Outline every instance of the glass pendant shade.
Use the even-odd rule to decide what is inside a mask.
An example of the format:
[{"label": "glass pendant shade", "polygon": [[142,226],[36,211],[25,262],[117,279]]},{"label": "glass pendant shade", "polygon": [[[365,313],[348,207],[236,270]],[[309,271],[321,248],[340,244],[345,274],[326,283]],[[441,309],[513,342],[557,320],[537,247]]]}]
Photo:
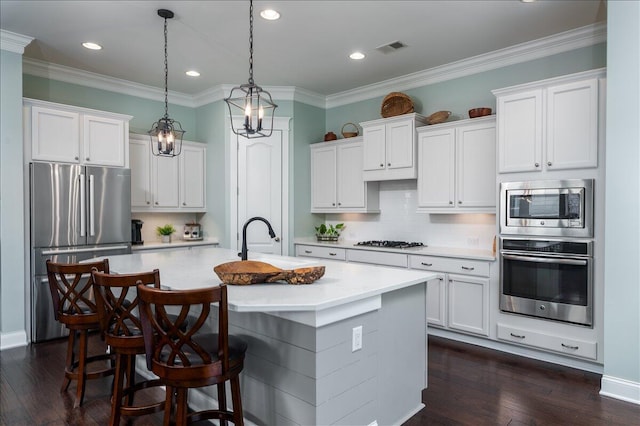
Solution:
[{"label": "glass pendant shade", "polygon": [[178,121],[169,118],[168,113],[168,69],[167,46],[167,19],[171,19],[175,15],[171,11],[164,9],[159,9],[157,12],[160,17],[164,18],[164,54],[165,76],[164,97],[165,95],[165,112],[164,116],[154,123],[148,133],[150,137],[152,154],[156,156],[161,156],[172,157],[180,155],[182,146],[182,137],[185,132]]},{"label": "glass pendant shade", "polygon": [[[270,93],[254,83],[253,74],[253,1],[250,1],[250,32],[249,43],[250,47],[249,70],[249,76],[248,83],[235,87],[231,91],[229,97],[224,99],[229,109],[230,118],[232,130],[234,134],[248,138],[255,138],[272,136],[273,128],[273,124],[274,112],[277,106],[273,101]],[[240,123],[234,121],[234,117],[243,117]]]}]

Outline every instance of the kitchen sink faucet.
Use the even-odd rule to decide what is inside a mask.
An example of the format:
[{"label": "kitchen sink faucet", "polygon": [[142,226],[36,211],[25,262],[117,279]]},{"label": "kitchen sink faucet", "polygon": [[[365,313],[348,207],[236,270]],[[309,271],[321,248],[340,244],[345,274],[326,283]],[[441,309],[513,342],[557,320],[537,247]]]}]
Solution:
[{"label": "kitchen sink faucet", "polygon": [[247,254],[248,250],[247,247],[246,230],[248,225],[252,222],[258,220],[263,222],[267,225],[269,234],[272,239],[277,237],[271,225],[268,220],[262,217],[252,217],[246,221],[243,227],[242,236],[242,246],[241,253],[238,253],[242,260],[247,260]]}]

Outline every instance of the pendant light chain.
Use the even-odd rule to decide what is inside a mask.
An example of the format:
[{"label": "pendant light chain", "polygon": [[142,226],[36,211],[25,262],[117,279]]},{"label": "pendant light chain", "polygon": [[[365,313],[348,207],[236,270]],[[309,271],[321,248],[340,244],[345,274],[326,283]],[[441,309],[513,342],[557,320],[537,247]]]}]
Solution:
[{"label": "pendant light chain", "polygon": [[253,1],[251,0],[250,3],[250,12],[249,21],[250,25],[249,44],[250,49],[249,66],[249,78],[248,82],[252,85],[254,84],[253,73]]},{"label": "pendant light chain", "polygon": [[168,41],[167,19],[165,16],[164,21],[164,55],[165,77],[165,118],[168,118]]}]

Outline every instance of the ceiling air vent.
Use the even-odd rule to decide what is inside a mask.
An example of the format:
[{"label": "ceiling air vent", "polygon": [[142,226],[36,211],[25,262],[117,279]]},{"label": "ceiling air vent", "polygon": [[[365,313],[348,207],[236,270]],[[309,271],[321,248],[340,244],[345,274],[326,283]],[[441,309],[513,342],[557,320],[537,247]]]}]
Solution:
[{"label": "ceiling air vent", "polygon": [[376,50],[382,53],[386,54],[394,52],[402,48],[406,47],[407,46],[403,43],[399,41],[396,41],[383,45],[377,47]]}]

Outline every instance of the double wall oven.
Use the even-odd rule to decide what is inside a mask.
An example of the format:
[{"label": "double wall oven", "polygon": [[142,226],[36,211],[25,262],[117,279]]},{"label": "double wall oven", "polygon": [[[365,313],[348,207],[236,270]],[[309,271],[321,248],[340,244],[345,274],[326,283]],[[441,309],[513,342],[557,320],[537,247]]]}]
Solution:
[{"label": "double wall oven", "polygon": [[501,184],[500,206],[500,307],[502,311],[593,327],[593,180],[573,179],[564,180],[521,182],[506,182]]}]

